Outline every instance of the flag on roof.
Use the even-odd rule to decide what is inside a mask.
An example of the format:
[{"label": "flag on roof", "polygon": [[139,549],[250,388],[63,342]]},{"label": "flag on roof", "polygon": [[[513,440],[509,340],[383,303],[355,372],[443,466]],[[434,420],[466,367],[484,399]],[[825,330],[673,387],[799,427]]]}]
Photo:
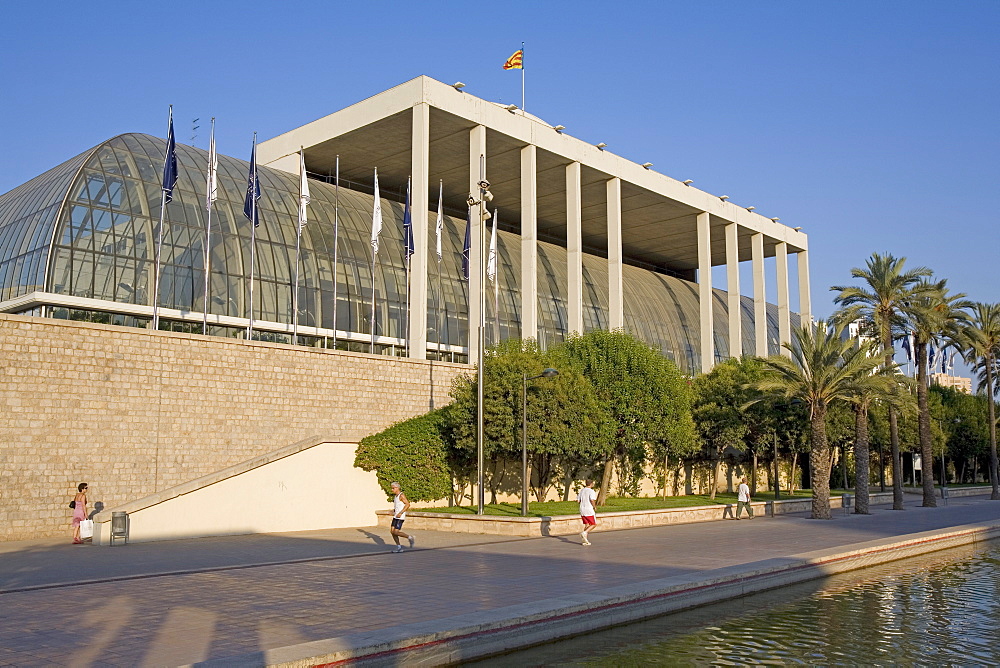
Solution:
[{"label": "flag on roof", "polygon": [[439,263],[443,258],[442,248],[443,220],[443,180],[439,185],[439,199],[437,211],[436,226],[436,252]]},{"label": "flag on roof", "polygon": [[403,225],[404,238],[403,236],[405,258],[408,259],[414,254],[414,248],[413,229],[411,211],[411,183],[408,178],[407,190],[404,210]]},{"label": "flag on roof", "polygon": [[464,241],[462,257],[462,266],[463,276],[467,281],[470,277],[470,263],[471,241],[471,206],[467,210],[467,217]]},{"label": "flag on roof", "polygon": [[519,49],[504,63],[503,68],[504,70],[517,69],[523,69],[523,49]]},{"label": "flag on roof", "polygon": [[218,159],[214,134],[214,121],[210,141],[210,146],[208,162],[206,206],[211,206],[212,203],[217,200],[218,194],[217,179]]},{"label": "flag on roof", "polygon": [[307,223],[307,206],[311,203],[308,181],[304,159],[304,151],[300,151],[300,186],[299,205],[298,222],[299,232],[300,234]]},{"label": "flag on roof", "polygon": [[163,171],[162,188],[165,203],[172,201],[172,191],[176,184],[178,176],[178,170],[176,154],[175,138],[172,117],[172,107],[171,105],[169,116],[168,133],[165,151],[165,155]]},{"label": "flag on roof", "polygon": [[251,221],[255,227],[259,226],[259,215],[257,203],[261,196],[255,154],[256,133],[255,135],[248,175],[248,182],[244,206],[244,213],[247,219]]},{"label": "flag on roof", "polygon": [[374,195],[373,216],[371,238],[371,243],[374,253],[377,254],[379,249],[379,237],[382,227],[382,214],[379,190],[379,186],[377,172],[377,168],[375,168],[374,175]]},{"label": "flag on roof", "polygon": [[497,252],[496,243],[497,221],[498,213],[494,211],[493,223],[487,263],[487,278],[495,284],[497,275]]}]

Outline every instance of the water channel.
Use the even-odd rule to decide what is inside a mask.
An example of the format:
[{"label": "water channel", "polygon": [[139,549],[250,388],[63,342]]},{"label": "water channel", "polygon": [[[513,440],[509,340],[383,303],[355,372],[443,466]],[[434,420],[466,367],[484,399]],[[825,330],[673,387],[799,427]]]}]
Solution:
[{"label": "water channel", "polygon": [[475,663],[479,666],[634,666],[827,665],[918,665],[941,666],[1000,665],[1000,541],[944,551],[721,603],[541,646]]}]

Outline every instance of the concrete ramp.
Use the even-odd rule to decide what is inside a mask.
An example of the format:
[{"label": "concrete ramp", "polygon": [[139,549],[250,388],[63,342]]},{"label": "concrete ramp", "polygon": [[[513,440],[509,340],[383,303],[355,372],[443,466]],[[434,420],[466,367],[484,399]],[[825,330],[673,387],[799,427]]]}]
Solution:
[{"label": "concrete ramp", "polygon": [[102,512],[95,516],[94,544],[110,545],[112,512],[123,511],[129,514],[129,542],[166,540],[186,538],[371,526],[376,524],[376,511],[388,506],[386,494],[379,488],[375,472],[366,472],[353,467],[357,443],[344,443],[328,437],[316,436],[183,484]]}]

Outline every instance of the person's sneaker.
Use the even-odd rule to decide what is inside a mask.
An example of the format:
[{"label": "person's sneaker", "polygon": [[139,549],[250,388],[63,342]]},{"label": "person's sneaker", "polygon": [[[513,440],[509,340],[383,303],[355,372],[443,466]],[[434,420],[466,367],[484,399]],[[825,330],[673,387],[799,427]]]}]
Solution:
[{"label": "person's sneaker", "polygon": [[408,539],[410,548],[413,549],[415,543],[415,539],[411,534]]},{"label": "person's sneaker", "polygon": [[402,545],[397,545],[395,549],[392,551],[395,553],[400,553],[404,551],[404,549]]},{"label": "person's sneaker", "polygon": [[581,545],[588,546],[592,545],[591,544],[591,541],[590,543],[585,537]]}]

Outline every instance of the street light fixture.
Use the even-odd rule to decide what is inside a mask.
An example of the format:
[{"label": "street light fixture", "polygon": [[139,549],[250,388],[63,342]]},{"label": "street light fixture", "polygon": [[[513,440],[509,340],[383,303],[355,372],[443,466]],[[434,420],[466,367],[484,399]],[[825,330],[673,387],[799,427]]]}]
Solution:
[{"label": "street light fixture", "polygon": [[521,508],[521,516],[527,516],[528,508],[528,489],[527,466],[527,418],[526,411],[527,381],[541,378],[551,378],[559,374],[555,368],[546,368],[542,373],[531,377],[527,377],[526,372],[522,374],[523,381],[522,390],[522,485]]}]

